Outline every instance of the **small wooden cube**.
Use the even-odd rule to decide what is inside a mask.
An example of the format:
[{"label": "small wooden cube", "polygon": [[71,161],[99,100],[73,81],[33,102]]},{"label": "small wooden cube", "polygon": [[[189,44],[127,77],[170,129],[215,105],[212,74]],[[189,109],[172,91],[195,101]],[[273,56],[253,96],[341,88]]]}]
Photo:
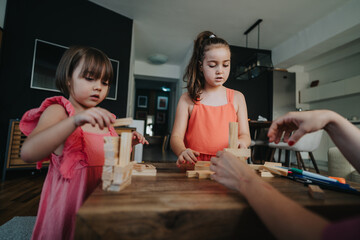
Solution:
[{"label": "small wooden cube", "polygon": [[313,197],[315,199],[325,199],[325,192],[317,185],[309,184],[308,187],[308,191],[311,197]]}]

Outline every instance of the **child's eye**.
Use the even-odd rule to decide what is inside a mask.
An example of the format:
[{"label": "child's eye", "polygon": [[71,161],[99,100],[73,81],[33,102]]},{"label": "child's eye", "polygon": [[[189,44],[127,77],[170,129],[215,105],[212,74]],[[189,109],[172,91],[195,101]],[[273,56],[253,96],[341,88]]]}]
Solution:
[{"label": "child's eye", "polygon": [[210,68],[212,68],[216,67],[216,65],[209,65]]},{"label": "child's eye", "polygon": [[226,67],[229,67],[229,64],[225,64],[222,66]]},{"label": "child's eye", "polygon": [[102,81],[102,83],[104,86],[108,86],[109,84],[109,82],[107,81]]},{"label": "child's eye", "polygon": [[90,81],[95,80],[93,78],[89,77],[85,77],[86,80]]}]

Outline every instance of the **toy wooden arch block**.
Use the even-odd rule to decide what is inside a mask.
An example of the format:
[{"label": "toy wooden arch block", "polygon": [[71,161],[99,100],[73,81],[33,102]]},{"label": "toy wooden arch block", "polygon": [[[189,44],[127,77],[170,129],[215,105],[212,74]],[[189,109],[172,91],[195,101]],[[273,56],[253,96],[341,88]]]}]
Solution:
[{"label": "toy wooden arch block", "polygon": [[[104,137],[104,153],[105,159],[104,163],[102,176],[103,184],[102,186],[103,190],[114,191],[120,191],[131,183],[131,177],[133,165],[130,161],[131,149],[132,137],[132,133],[128,132],[123,132],[120,137],[114,137],[108,136]],[[130,124],[127,118],[123,121],[119,119],[118,123],[121,122],[121,124]]]},{"label": "toy wooden arch block", "polygon": [[229,152],[236,156],[237,158],[241,160],[246,161],[247,158],[250,157],[251,153],[250,149],[239,149],[238,146],[238,123],[236,122],[230,122],[229,125],[229,147],[224,149],[225,152]]}]

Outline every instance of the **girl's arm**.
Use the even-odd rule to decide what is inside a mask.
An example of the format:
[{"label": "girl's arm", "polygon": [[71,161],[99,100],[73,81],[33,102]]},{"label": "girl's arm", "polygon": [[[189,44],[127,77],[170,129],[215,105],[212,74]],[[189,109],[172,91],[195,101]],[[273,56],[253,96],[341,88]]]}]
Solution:
[{"label": "girl's arm", "polygon": [[172,149],[176,156],[178,156],[177,164],[183,164],[187,161],[191,163],[195,163],[199,154],[195,151],[186,148],[184,142],[184,138],[187,127],[190,114],[189,113],[189,109],[192,104],[191,100],[187,93],[184,93],[181,97],[178,103],[174,124],[171,136],[170,143]]},{"label": "girl's arm", "polygon": [[217,157],[212,157],[210,169],[216,173],[212,175],[213,179],[232,189],[238,190],[243,195],[260,218],[277,239],[321,239],[322,231],[329,222],[323,218],[307,210],[292,200],[286,197],[275,189],[269,184],[265,182],[243,161],[239,161],[232,154],[224,152],[218,152]]},{"label": "girl's arm", "polygon": [[236,101],[237,110],[237,114],[239,125],[239,133],[238,140],[240,149],[241,148],[248,148],[250,145],[251,141],[249,128],[248,119],[247,107],[244,95],[241,93],[235,90],[234,101]]},{"label": "girl's arm", "polygon": [[76,128],[89,122],[93,126],[98,125],[100,129],[110,125],[115,120],[112,114],[106,110],[101,108],[91,108],[71,117],[68,116],[64,108],[61,105],[55,104],[48,107],[42,114],[36,127],[23,144],[21,151],[21,158],[26,162],[35,162],[43,159],[49,156],[53,152],[58,155],[62,155],[63,144],[67,138]]}]

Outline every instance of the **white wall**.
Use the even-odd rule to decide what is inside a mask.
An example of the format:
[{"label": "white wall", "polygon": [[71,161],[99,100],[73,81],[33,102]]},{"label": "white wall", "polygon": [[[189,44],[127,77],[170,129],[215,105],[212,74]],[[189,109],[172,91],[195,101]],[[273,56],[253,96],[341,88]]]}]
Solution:
[{"label": "white wall", "polygon": [[0,0],[0,27],[3,28],[4,28],[4,24],[5,16],[6,6],[7,0]]},{"label": "white wall", "polygon": [[[302,64],[306,67],[301,68],[300,66],[293,68],[297,71],[297,85],[302,87],[297,88],[297,92],[302,89],[308,88],[312,80],[319,80],[319,86],[322,85],[328,84],[335,81],[339,81],[360,75],[360,48],[358,43],[360,40],[356,40],[349,45],[337,49],[327,54]],[[304,110],[327,109],[335,111],[344,117],[350,119],[355,116],[360,119],[360,108],[358,105],[360,102],[360,93],[356,94],[350,95],[312,102],[304,104],[297,103],[298,106],[305,106]],[[324,133],[320,147],[314,152],[314,156],[318,163],[320,168],[327,171],[327,153],[329,148],[335,145],[326,133]],[[303,78],[299,77],[301,74]]]}]

